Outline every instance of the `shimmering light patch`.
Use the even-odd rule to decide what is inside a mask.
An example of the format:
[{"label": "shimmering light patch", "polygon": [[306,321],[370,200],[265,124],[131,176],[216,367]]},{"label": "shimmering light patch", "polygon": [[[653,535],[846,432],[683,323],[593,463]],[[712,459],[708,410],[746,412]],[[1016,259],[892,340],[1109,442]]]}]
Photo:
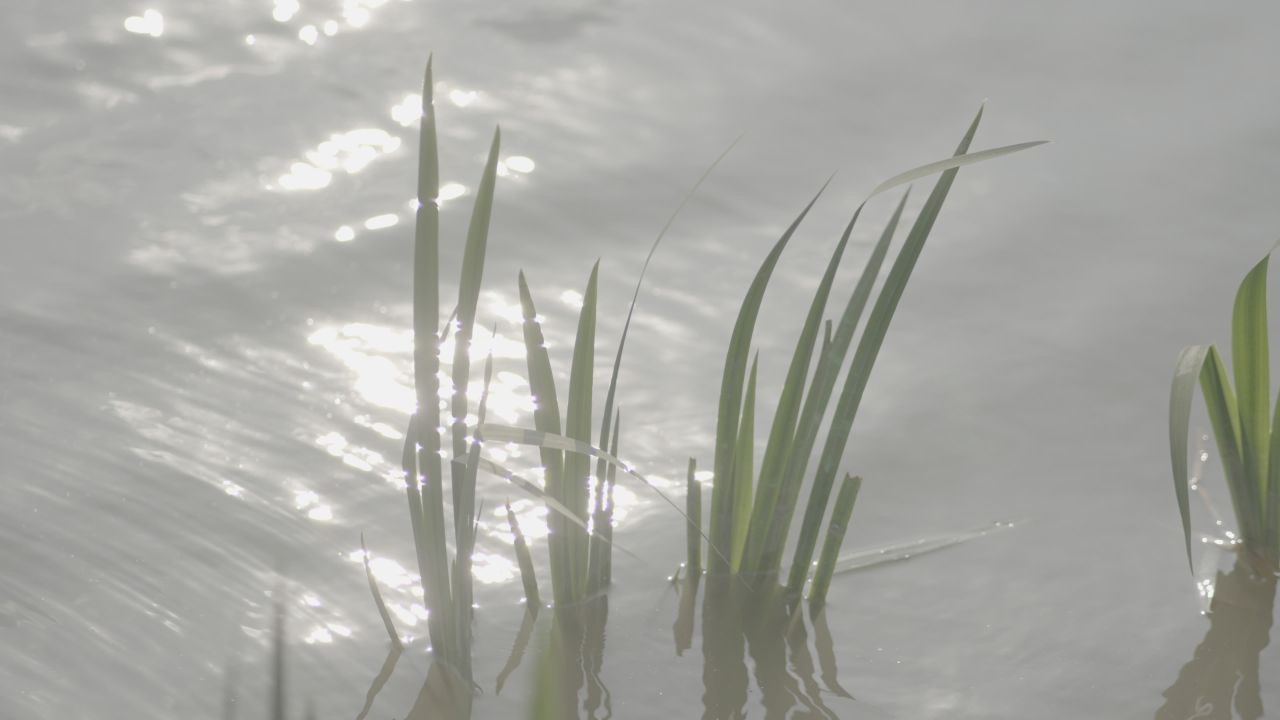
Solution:
[{"label": "shimmering light patch", "polygon": [[327,627],[319,625],[313,627],[307,635],[302,639],[308,644],[329,644],[333,642],[333,635]]},{"label": "shimmering light patch", "polygon": [[473,571],[474,579],[483,584],[498,584],[510,582],[516,578],[518,573],[518,566],[505,556],[483,552],[473,552]]},{"label": "shimmering light patch", "polygon": [[309,592],[303,594],[300,600],[306,607],[317,608],[322,607],[322,603],[319,597],[313,593]]},{"label": "shimmering light patch", "polygon": [[304,509],[318,502],[320,497],[315,492],[307,490],[304,490],[295,492],[295,508],[300,509]]},{"label": "shimmering light patch", "polygon": [[282,23],[287,22],[293,18],[300,9],[300,4],[298,0],[275,0],[272,15],[273,19]]},{"label": "shimmering light patch", "polygon": [[533,160],[525,156],[516,155],[507,157],[504,162],[507,168],[515,172],[528,174],[532,172],[535,168],[535,164]]},{"label": "shimmering light patch", "polygon": [[390,113],[392,118],[399,124],[406,127],[410,126],[416,123],[420,120],[422,114],[421,110],[422,98],[421,94],[408,94],[401,101],[392,107]]},{"label": "shimmering light patch", "polygon": [[327,20],[322,27],[323,31],[326,36],[335,36],[339,29],[339,24],[333,20]]},{"label": "shimmering light patch", "polygon": [[448,97],[450,101],[457,107],[464,108],[474,103],[478,96],[478,92],[472,90],[454,89],[449,92]]},{"label": "shimmering light patch", "polygon": [[361,128],[342,133],[336,133],[313,149],[305,152],[305,161],[295,161],[290,166],[290,172],[278,178],[279,187],[286,190],[312,190],[327,187],[332,180],[332,174],[339,171],[351,174],[360,172],[381,155],[392,153],[401,146],[401,139],[377,128]]},{"label": "shimmering light patch", "polygon": [[448,182],[440,187],[437,203],[439,205],[467,194],[468,189],[465,185],[455,182]]},{"label": "shimmering light patch", "polygon": [[299,29],[298,38],[308,45],[313,45],[317,42],[319,35],[319,31],[316,26],[312,24],[308,24]]},{"label": "shimmering light patch", "polygon": [[334,235],[334,239],[339,242],[349,242],[355,238],[355,230],[349,226],[343,225],[337,229]]},{"label": "shimmering light patch", "polygon": [[409,626],[416,626],[420,619],[408,608],[398,603],[387,603],[388,609],[397,617],[399,624]]},{"label": "shimmering light patch", "polygon": [[387,228],[396,225],[399,221],[399,216],[393,213],[389,213],[371,217],[364,221],[364,226],[370,230],[375,230]]},{"label": "shimmering light patch", "polygon": [[247,34],[244,39],[246,45],[254,45],[256,42],[256,37],[252,34]]},{"label": "shimmering light patch", "polygon": [[715,472],[707,470],[702,470],[700,471],[696,471],[694,477],[696,481],[704,483],[713,480]]},{"label": "shimmering light patch", "polygon": [[343,18],[351,27],[358,28],[363,27],[368,24],[372,16],[371,9],[375,9],[385,4],[387,0],[344,0],[342,7]]},{"label": "shimmering light patch", "polygon": [[162,14],[154,9],[148,9],[140,16],[131,16],[125,19],[124,27],[128,32],[155,37],[160,37],[164,31],[164,20]]},{"label": "shimmering light patch", "polygon": [[402,588],[417,582],[418,578],[408,573],[405,568],[393,559],[382,557],[375,557],[370,560],[370,569],[376,580],[383,585],[392,588]]},{"label": "shimmering light patch", "polygon": [[[511,508],[516,517],[522,533],[527,541],[541,540],[548,536],[547,516],[548,512],[544,504],[528,498],[519,498],[511,501]],[[505,507],[499,506],[493,509],[494,523],[486,528],[490,536],[507,544],[513,543]],[[522,472],[522,476],[531,479],[532,473]]]},{"label": "shimmering light patch", "polygon": [[308,518],[315,521],[324,522],[333,520],[333,512],[331,506],[322,504],[309,509],[307,514]]},{"label": "shimmering light patch", "polygon": [[367,415],[362,415],[354,418],[354,422],[359,426],[368,428],[389,439],[398,440],[403,438],[404,436],[399,430],[383,422],[374,421]]},{"label": "shimmering light patch", "polygon": [[[409,373],[413,339],[410,331],[395,331],[385,327],[356,323],[340,327],[324,327],[314,332],[308,339],[311,344],[323,347],[356,374],[355,391],[368,402],[407,414],[412,412],[417,404]],[[402,356],[397,363],[386,355]]]},{"label": "shimmering light patch", "polygon": [[559,295],[560,301],[570,308],[577,309],[582,309],[584,298],[582,294],[574,290],[566,290]]},{"label": "shimmering light patch", "polygon": [[222,484],[223,490],[226,494],[232,497],[241,498],[244,493],[244,487],[230,481],[224,480]]},{"label": "shimmering light patch", "polygon": [[332,456],[341,458],[346,465],[368,472],[373,471],[376,467],[386,464],[381,453],[350,443],[339,433],[331,432],[317,438],[316,443],[326,450]]}]

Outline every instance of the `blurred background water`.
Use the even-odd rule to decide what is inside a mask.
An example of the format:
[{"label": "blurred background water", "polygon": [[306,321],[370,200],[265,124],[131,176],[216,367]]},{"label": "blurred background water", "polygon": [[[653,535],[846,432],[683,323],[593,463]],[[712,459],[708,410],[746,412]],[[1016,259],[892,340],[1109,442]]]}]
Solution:
[{"label": "blurred background water", "polygon": [[[858,699],[829,698],[839,717],[1151,717],[1209,626],[1186,568],[1170,484],[1165,413],[1173,359],[1185,343],[1226,340],[1233,287],[1280,229],[1280,91],[1279,9],[1267,3],[903,3],[445,2],[421,0],[224,0],[209,3],[6,0],[0,41],[0,716],[17,719],[220,717],[228,696],[243,718],[265,713],[272,592],[285,591],[290,632],[290,694],[296,713],[309,698],[321,718],[354,717],[387,648],[358,560],[362,531],[401,632],[415,637],[372,716],[401,717],[420,687],[429,658],[396,459],[410,394],[410,262],[417,92],[428,53],[435,52],[448,269],[456,267],[470,200],[493,125],[502,123],[505,150],[480,319],[497,325],[497,418],[527,425],[529,404],[514,320],[516,270],[527,271],[561,368],[590,263],[601,258],[601,353],[611,352],[648,243],[704,167],[740,133],[745,137],[682,215],[651,267],[622,370],[623,456],[679,494],[687,455],[710,465],[719,370],[736,306],[766,248],[832,170],[837,178],[781,264],[761,318],[761,398],[775,397],[802,311],[848,212],[879,179],[948,154],[981,101],[989,103],[976,148],[1049,137],[1055,145],[961,172],[875,370],[844,466],[867,478],[846,548],[857,549],[1018,519],[1017,528],[935,554],[835,581],[829,617],[844,685]],[[641,487],[622,485],[617,539],[643,560],[617,555],[604,675],[617,717],[695,716],[701,712],[700,656],[675,656],[669,632],[677,601],[666,579],[683,555],[682,521]],[[495,697],[492,685],[524,612],[503,516],[486,517],[476,561],[478,717],[510,717],[529,693],[524,669]],[[869,209],[836,292],[841,300],[893,204],[884,199]],[[510,496],[536,538],[538,507],[495,479],[480,492],[492,510]],[[1261,652],[1262,703],[1279,705],[1278,651]]]}]

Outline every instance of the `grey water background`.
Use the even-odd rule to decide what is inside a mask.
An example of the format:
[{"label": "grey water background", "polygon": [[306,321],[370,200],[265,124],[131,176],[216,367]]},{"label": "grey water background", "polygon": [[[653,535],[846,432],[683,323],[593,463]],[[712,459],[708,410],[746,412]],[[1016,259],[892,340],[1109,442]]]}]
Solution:
[{"label": "grey water background", "polygon": [[[854,550],[1018,519],[1017,528],[901,564],[836,578],[830,617],[843,683],[858,700],[829,699],[839,717],[1150,717],[1208,627],[1184,559],[1169,478],[1165,404],[1174,357],[1185,343],[1227,340],[1234,284],[1277,238],[1280,122],[1276,7],[1268,4],[1136,3],[460,3],[412,1],[4,2],[0,48],[0,716],[13,719],[219,717],[229,695],[241,718],[265,714],[271,592],[287,589],[293,712],[310,698],[322,718],[354,716],[387,648],[356,554],[364,531],[403,634],[416,635],[373,716],[401,717],[426,674],[425,626],[415,614],[409,528],[394,475],[409,367],[410,214],[417,126],[397,108],[416,92],[428,52],[436,53],[443,180],[473,188],[493,125],[502,123],[507,174],[500,180],[481,317],[511,338],[516,270],[527,271],[563,370],[579,292],[595,257],[602,259],[600,354],[610,354],[648,243],[702,169],[740,133],[745,137],[682,215],[653,262],[622,372],[623,455],[678,494],[686,456],[709,463],[720,365],[736,305],[766,248],[832,170],[837,178],[784,259],[761,316],[762,403],[769,407],[819,268],[859,198],[885,176],[948,155],[980,102],[989,102],[975,148],[1050,137],[1054,145],[962,171],[889,334],[843,465],[867,478],[846,547]],[[701,711],[700,655],[675,656],[670,634],[676,603],[666,579],[683,555],[682,521],[642,489],[632,488],[616,538],[644,560],[618,556],[604,669],[617,717],[696,716]],[[492,687],[523,613],[502,522],[488,519],[477,568],[479,717],[516,714],[528,692],[528,662],[497,698]],[[871,207],[835,295],[841,303],[893,200]],[[446,268],[456,267],[471,194],[445,202]],[[519,361],[496,343],[510,422],[523,421]],[[1280,705],[1275,648],[1261,654],[1262,702]],[[494,480],[481,492],[490,508],[519,493]]]}]

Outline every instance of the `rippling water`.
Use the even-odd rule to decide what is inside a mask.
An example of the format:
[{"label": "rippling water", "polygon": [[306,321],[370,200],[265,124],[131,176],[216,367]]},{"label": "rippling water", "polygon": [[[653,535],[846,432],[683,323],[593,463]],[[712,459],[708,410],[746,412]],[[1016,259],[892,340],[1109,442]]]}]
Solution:
[{"label": "rippling water", "polygon": [[[772,397],[819,266],[855,202],[883,177],[947,154],[981,100],[990,102],[979,148],[1050,136],[1050,147],[962,172],[882,353],[844,465],[867,478],[848,543],[859,550],[1020,519],[1012,530],[836,581],[829,618],[841,683],[854,698],[826,698],[838,717],[1151,717],[1198,646],[1240,648],[1230,634],[1211,637],[1183,559],[1169,477],[1164,414],[1173,359],[1182,344],[1225,338],[1233,284],[1274,241],[1280,134],[1274,6],[1182,3],[746,4],[716,7],[667,2],[446,3],[417,0],[227,0],[218,3],[8,2],[0,28],[0,238],[0,717],[220,718],[228,696],[243,718],[266,713],[272,595],[286,597],[292,705],[314,702],[319,718],[354,717],[387,649],[359,562],[362,531],[400,632],[413,637],[372,717],[402,717],[427,673],[425,623],[395,464],[411,392],[410,271],[416,92],[427,53],[436,53],[447,267],[456,267],[469,202],[493,125],[503,126],[503,167],[480,313],[497,329],[476,344],[497,357],[494,417],[527,425],[530,408],[515,325],[515,271],[528,273],[562,368],[590,262],[602,257],[601,351],[615,343],[633,280],[654,233],[702,169],[740,133],[746,136],[681,217],[652,269],[622,369],[623,455],[678,496],[686,456],[710,460],[718,373],[735,306],[766,247],[831,170],[840,174],[780,268],[761,320],[762,397]],[[682,522],[642,487],[620,486],[618,541],[641,558],[618,556],[603,673],[617,717],[695,716],[702,711],[701,657],[675,653],[671,632],[679,601],[667,579],[683,554]],[[492,690],[523,616],[504,515],[485,515],[476,562],[478,716],[515,714],[530,690],[529,672],[517,671],[499,697]],[[491,511],[511,496],[536,547],[539,507],[495,479],[480,489]],[[1260,651],[1260,700],[1280,707],[1276,650]],[[891,209],[881,204],[855,237],[848,278]],[[1212,677],[1191,663],[1182,675]]]}]

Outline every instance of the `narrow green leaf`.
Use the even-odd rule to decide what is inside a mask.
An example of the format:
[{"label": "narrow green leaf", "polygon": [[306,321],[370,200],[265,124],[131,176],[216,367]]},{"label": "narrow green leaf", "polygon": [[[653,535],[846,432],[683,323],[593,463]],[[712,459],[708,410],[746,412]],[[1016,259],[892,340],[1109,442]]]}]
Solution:
[{"label": "narrow green leaf", "polygon": [[1189,568],[1194,574],[1194,564],[1191,548],[1191,531],[1188,464],[1187,460],[1190,416],[1197,381],[1201,374],[1209,347],[1201,345],[1186,347],[1178,357],[1171,389],[1169,417],[1170,421],[1169,432],[1175,494],[1181,519]]},{"label": "narrow green leaf", "polygon": [[748,539],[748,528],[753,519],[753,483],[754,473],[755,415],[758,353],[753,359],[749,375],[739,428],[739,436],[736,443],[734,463],[731,470],[732,483],[731,500],[732,554],[730,558],[730,570],[735,573],[739,571]]},{"label": "narrow green leaf", "polygon": [[366,576],[375,605],[393,646],[398,648],[403,646],[399,637],[381,594],[371,569],[368,553],[363,533],[361,533],[361,545],[363,562],[366,572]]},{"label": "narrow green leaf", "polygon": [[[937,218],[958,170],[953,167],[943,173],[921,210],[892,266],[874,306],[856,350],[833,416],[815,475],[802,527],[821,522],[837,471],[873,367],[893,316],[920,254]],[[957,148],[956,155],[962,155],[967,151],[983,114],[980,110]],[[809,556],[802,557],[798,551],[795,563],[809,564]]]},{"label": "narrow green leaf", "polygon": [[[543,335],[531,294],[523,272],[517,277],[523,317],[523,336],[525,344],[530,388],[535,406],[534,424],[538,431],[558,435],[561,431],[560,414],[553,374]],[[572,602],[571,585],[569,581],[569,528],[562,517],[551,514],[548,518],[549,535],[547,541],[552,574],[553,594],[557,605],[566,605]],[[545,475],[546,495],[560,504],[564,499],[564,453],[556,448],[540,447],[540,457]],[[494,437],[486,428],[480,428],[486,437]]]},{"label": "narrow green leaf", "polygon": [[820,613],[824,605],[839,554],[862,481],[860,477],[845,475],[840,488],[828,527],[828,531],[815,569],[813,582],[809,596],[811,615]]},{"label": "narrow green leaf", "polygon": [[[841,316],[837,330],[831,336],[830,329],[802,410],[794,442],[787,459],[786,476],[795,479],[797,485],[788,492],[788,516],[792,513],[819,431],[847,353],[887,254],[910,193],[909,189],[903,195],[877,241]],[[807,577],[808,567],[817,543],[820,520],[825,511],[829,487],[816,496],[812,490],[798,539],[787,587],[791,595],[800,595]],[[852,219],[845,231],[850,232],[853,226]]]},{"label": "narrow green leaf", "polygon": [[888,190],[905,185],[915,180],[964,166],[982,162],[1048,143],[1050,141],[1031,141],[970,153],[959,153],[949,158],[922,165],[889,178],[879,185],[868,195],[868,199]]},{"label": "narrow green leaf", "polygon": [[775,413],[762,464],[745,557],[746,567],[751,573],[765,573],[775,567],[786,539],[786,530],[803,476],[786,474],[784,469],[793,444],[814,348],[831,288],[845,250],[864,204],[858,207],[836,245],[815,293],[796,345]]},{"label": "narrow green leaf", "polygon": [[690,456],[687,469],[686,490],[686,513],[689,520],[686,531],[687,558],[686,562],[687,574],[691,577],[700,573],[702,565],[701,548],[702,486],[695,478],[696,472],[696,460]]},{"label": "narrow green leaf", "polygon": [[1271,391],[1269,379],[1269,351],[1266,298],[1268,256],[1257,263],[1240,284],[1234,304],[1232,327],[1232,357],[1240,421],[1241,454],[1251,496],[1249,506],[1261,512],[1267,501],[1268,460],[1270,440]]},{"label": "narrow green leaf", "polygon": [[[650,248],[642,265],[630,303],[615,355],[605,401],[599,438],[603,439],[610,437],[610,424],[614,410],[615,396],[625,344],[642,285],[653,256],[675,220],[708,177],[737,144],[741,137],[732,142],[706,169],[684,196],[661,228]],[[604,477],[606,470],[602,460],[597,467],[597,477]]]},{"label": "narrow green leaf", "polygon": [[[711,506],[711,547],[732,547],[731,526],[723,521],[731,514],[725,509],[732,505],[727,490],[737,437],[743,387],[754,329],[764,292],[780,256],[798,227],[827,186],[829,179],[808,203],[775,244],[757,272],[741,305],[726,354],[719,399]],[[716,557],[710,558],[711,571],[718,574],[727,572],[729,563],[718,552]]]},{"label": "narrow green leaf", "polygon": [[538,589],[537,579],[530,550],[517,518],[511,507],[510,502],[506,502],[507,517],[513,538],[514,550],[520,572],[526,600],[526,605],[534,614],[541,606],[541,601]]},{"label": "narrow green leaf", "polygon": [[[598,261],[591,272],[585,292],[577,330],[571,367],[565,435],[586,444],[591,444],[592,394],[594,379],[594,354],[598,273]],[[589,456],[569,452],[565,457],[564,478],[566,485],[565,502],[584,522],[588,517],[588,485],[591,468]],[[571,572],[576,600],[583,599],[586,590],[589,540],[587,534],[574,532],[571,536]]]},{"label": "narrow green leaf", "polygon": [[1226,368],[1216,348],[1211,345],[1208,349],[1205,362],[1200,375],[1200,385],[1223,466],[1235,513],[1240,525],[1240,534],[1246,545],[1255,546],[1259,535],[1256,525],[1256,515],[1250,504],[1251,495],[1241,453],[1241,430],[1236,397],[1232,389]]}]

